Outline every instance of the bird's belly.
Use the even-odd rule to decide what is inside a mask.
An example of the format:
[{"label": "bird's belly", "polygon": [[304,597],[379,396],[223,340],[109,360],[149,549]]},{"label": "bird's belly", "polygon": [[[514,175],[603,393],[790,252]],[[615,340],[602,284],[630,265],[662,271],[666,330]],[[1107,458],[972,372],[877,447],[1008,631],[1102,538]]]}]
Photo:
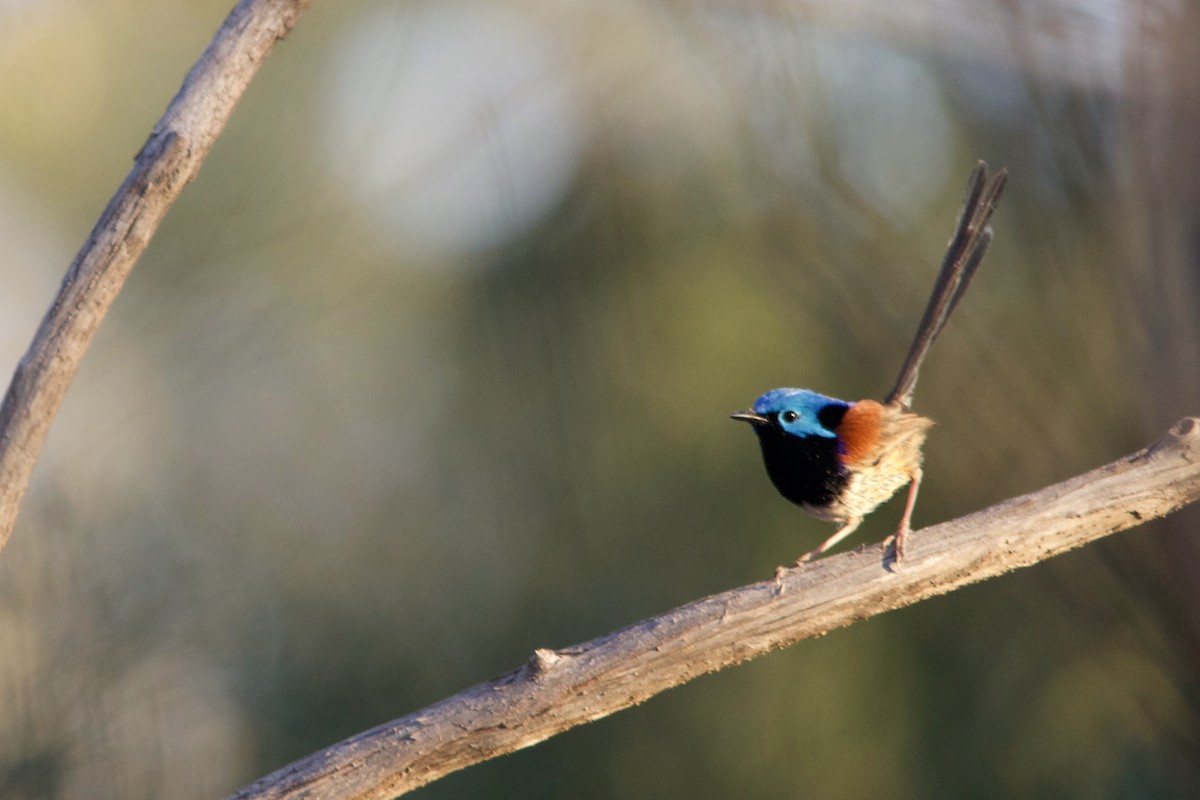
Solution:
[{"label": "bird's belly", "polygon": [[847,512],[840,500],[835,500],[828,504],[820,505],[807,502],[800,502],[800,507],[811,516],[824,521],[843,523],[854,515]]},{"label": "bird's belly", "polygon": [[911,481],[912,471],[892,471],[872,470],[853,473],[845,488],[833,505],[826,509],[824,517],[812,510],[808,512],[827,520],[840,522],[853,518],[867,515],[889,499],[902,487]]},{"label": "bird's belly", "polygon": [[925,430],[917,430],[904,437],[895,439],[879,451],[866,463],[852,468],[845,486],[834,502],[824,509],[805,508],[810,514],[829,521],[841,522],[868,514],[892,497],[899,489],[908,484],[922,463],[921,447],[925,438]]}]

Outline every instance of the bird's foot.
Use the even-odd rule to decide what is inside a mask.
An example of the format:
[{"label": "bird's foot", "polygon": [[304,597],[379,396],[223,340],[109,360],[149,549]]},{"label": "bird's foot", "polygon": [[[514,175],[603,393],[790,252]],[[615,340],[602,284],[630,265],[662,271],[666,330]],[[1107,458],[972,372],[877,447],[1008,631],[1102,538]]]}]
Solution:
[{"label": "bird's foot", "polygon": [[778,596],[783,594],[785,590],[784,579],[788,571],[787,567],[781,565],[776,567],[774,581],[774,594]]},{"label": "bird's foot", "polygon": [[885,558],[890,554],[892,562],[891,566],[893,570],[899,569],[901,563],[906,559],[906,549],[907,537],[911,533],[911,529],[907,526],[902,526],[891,536],[884,541]]}]

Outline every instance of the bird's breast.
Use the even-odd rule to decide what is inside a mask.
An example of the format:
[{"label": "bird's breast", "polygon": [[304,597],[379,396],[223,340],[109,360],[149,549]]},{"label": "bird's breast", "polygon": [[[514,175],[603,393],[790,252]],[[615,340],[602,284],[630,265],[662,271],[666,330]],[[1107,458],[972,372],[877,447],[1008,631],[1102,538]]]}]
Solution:
[{"label": "bird's breast", "polygon": [[777,490],[789,501],[807,508],[828,506],[836,501],[848,478],[848,473],[841,465],[838,452],[838,443],[835,438],[816,436],[798,436],[786,433],[774,428],[761,428],[757,430],[767,473]]}]

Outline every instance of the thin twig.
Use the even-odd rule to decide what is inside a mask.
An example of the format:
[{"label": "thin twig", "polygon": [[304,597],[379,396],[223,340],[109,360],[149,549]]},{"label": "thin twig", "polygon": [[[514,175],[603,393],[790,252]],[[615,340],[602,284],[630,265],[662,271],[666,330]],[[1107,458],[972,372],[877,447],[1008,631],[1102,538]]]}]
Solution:
[{"label": "thin twig", "polygon": [[848,624],[1038,562],[1091,541],[1166,514],[1200,498],[1200,419],[1184,418],[1153,446],[1113,463],[1058,484],[914,534],[901,570],[885,562],[879,545],[827,558],[781,574],[778,580],[754,584],[700,600],[583,644],[560,650],[539,650],[520,668],[415,713],[353,737],[277,771],[234,795],[235,800],[388,799],[469,765],[531,745],[570,728],[609,715],[695,677]]},{"label": "thin twig", "polygon": [[132,268],[184,186],[194,177],[251,79],[278,39],[290,31],[310,0],[241,0],[233,9],[187,77],[136,158],[134,166],[109,203],[68,270],[52,306],[43,319],[27,352],[21,357],[0,409],[0,550],[8,541],[33,469],[55,414],[97,329]]}]

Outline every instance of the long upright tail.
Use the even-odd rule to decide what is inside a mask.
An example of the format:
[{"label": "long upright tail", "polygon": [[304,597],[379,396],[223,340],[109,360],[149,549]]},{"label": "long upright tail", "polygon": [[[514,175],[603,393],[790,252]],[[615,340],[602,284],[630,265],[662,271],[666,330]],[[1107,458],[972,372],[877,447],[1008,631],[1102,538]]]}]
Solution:
[{"label": "long upright tail", "polygon": [[1002,168],[989,179],[986,164],[980,160],[968,179],[966,195],[954,234],[950,240],[934,287],[914,339],[894,387],[885,400],[888,405],[909,406],[915,388],[920,368],[932,344],[943,328],[948,318],[966,290],[992,239],[992,231],[988,223],[1007,180],[1007,170]]}]

